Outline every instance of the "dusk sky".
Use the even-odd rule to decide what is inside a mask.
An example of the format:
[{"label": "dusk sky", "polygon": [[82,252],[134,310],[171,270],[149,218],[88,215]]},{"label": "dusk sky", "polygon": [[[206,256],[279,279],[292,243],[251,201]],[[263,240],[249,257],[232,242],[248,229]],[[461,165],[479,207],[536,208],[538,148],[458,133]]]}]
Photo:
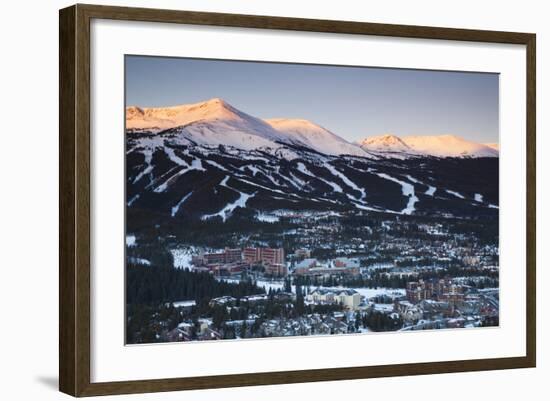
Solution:
[{"label": "dusk sky", "polygon": [[499,74],[447,72],[436,71],[271,63],[158,57],[126,56],[126,106],[159,107],[198,102],[218,97],[244,112],[260,118],[299,118],[311,120],[351,142],[367,137],[389,133],[401,136],[454,134],[478,142],[498,142],[499,122],[498,114]]}]

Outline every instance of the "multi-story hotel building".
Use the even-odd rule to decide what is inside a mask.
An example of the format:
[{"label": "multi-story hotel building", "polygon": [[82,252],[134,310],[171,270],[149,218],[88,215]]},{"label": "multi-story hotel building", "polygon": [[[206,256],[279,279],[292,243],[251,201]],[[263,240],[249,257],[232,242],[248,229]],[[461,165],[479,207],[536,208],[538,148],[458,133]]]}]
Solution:
[{"label": "multi-story hotel building", "polygon": [[261,262],[265,264],[284,264],[285,259],[284,250],[283,248],[245,248],[242,253],[244,260],[250,263],[257,263]]}]

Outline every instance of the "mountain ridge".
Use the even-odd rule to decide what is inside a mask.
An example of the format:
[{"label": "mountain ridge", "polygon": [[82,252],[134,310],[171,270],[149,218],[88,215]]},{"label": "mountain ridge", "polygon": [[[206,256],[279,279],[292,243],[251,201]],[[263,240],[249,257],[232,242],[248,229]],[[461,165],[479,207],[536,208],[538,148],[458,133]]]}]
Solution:
[{"label": "mountain ridge", "polygon": [[130,106],[126,108],[126,132],[131,133],[137,131],[148,131],[154,134],[170,131],[190,143],[213,146],[222,145],[231,146],[245,150],[260,149],[276,149],[283,145],[302,146],[324,154],[333,156],[346,155],[373,158],[450,157],[499,157],[498,144],[480,144],[454,135],[410,136],[402,137],[390,134],[368,137],[355,143],[350,142],[333,132],[309,120],[296,118],[281,118],[261,119],[241,111],[219,97],[200,102],[166,107],[150,107]]},{"label": "mountain ridge", "polygon": [[368,137],[358,143],[364,150],[372,152],[393,153],[404,153],[416,156],[449,157],[499,157],[498,149],[487,145],[467,140],[456,135],[447,134],[439,135],[413,135],[400,137],[396,135],[387,134],[379,136]]},{"label": "mountain ridge", "polygon": [[[498,157],[433,157],[419,152],[420,145],[427,146],[425,138],[415,140],[416,149],[399,137],[387,135],[367,143],[382,142],[385,146],[376,150],[365,150],[321,126],[304,119],[274,119],[262,120],[242,112],[219,98],[204,102],[167,108],[149,108],[131,107],[127,108],[128,126],[126,138],[126,203],[135,223],[150,221],[151,216],[171,222],[191,221],[198,224],[225,223],[249,224],[267,218],[273,220],[296,213],[338,213],[349,217],[371,213],[438,218],[490,217],[498,214]],[[445,141],[462,143],[462,138],[444,135]],[[398,144],[400,152],[392,152]]]}]

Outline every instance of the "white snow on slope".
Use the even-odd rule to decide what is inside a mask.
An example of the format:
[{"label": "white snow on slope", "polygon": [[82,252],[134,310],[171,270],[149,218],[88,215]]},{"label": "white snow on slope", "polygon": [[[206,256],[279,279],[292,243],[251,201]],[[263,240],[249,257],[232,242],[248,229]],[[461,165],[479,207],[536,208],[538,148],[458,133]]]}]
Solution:
[{"label": "white snow on slope", "polygon": [[411,182],[420,184],[424,185],[423,182],[420,181],[413,177],[409,175],[406,175],[406,178],[411,181]]},{"label": "white snow on slope", "polygon": [[474,197],[475,201],[478,202],[482,203],[483,201],[483,195],[482,195],[478,193],[476,193]]},{"label": "white snow on slope", "polygon": [[218,212],[214,214],[206,215],[202,216],[201,220],[207,220],[213,218],[217,216],[221,217],[224,223],[227,219],[236,208],[245,208],[247,203],[248,199],[254,196],[254,194],[248,194],[238,191],[240,195],[238,199],[234,202],[227,204],[223,209]]},{"label": "white snow on slope", "polygon": [[363,205],[365,204],[361,204],[354,202],[353,203],[356,208],[357,208],[361,210],[378,212],[382,212],[395,213],[394,211],[386,210],[385,210],[378,208],[367,206]]},{"label": "white snow on slope", "polygon": [[148,130],[156,133],[172,128],[177,129],[169,134],[175,134],[176,141],[192,142],[200,145],[213,146],[223,145],[245,150],[262,149],[277,153],[288,159],[292,159],[297,156],[292,150],[282,148],[281,143],[293,144],[308,147],[324,154],[334,155],[347,154],[365,157],[370,156],[358,146],[350,143],[329,131],[311,122],[304,120],[282,119],[262,120],[238,110],[220,98],[215,98],[203,102],[169,107],[151,108],[143,108],[135,106],[126,108],[126,125],[130,136],[133,130]]},{"label": "white snow on slope", "polygon": [[192,104],[185,104],[167,107],[148,107],[144,108],[135,106],[128,107],[126,110],[126,129],[168,129],[187,125],[201,121],[219,121],[228,123],[232,122],[239,123],[233,126],[237,127],[241,124],[252,124],[258,129],[264,129],[270,133],[274,134],[272,139],[276,138],[275,134],[268,125],[261,120],[240,111],[230,105],[222,99],[218,98],[212,99]]},{"label": "white snow on slope", "polygon": [[273,184],[276,186],[281,186],[281,185],[278,180],[277,180],[273,177],[269,171],[264,171],[266,170],[261,169],[262,174]]},{"label": "white snow on slope", "polygon": [[323,182],[331,187],[334,192],[344,193],[342,192],[344,192],[341,186],[334,182],[329,180],[327,180],[321,177],[314,177],[317,179]]},{"label": "white snow on slope", "polygon": [[326,129],[310,121],[302,119],[267,119],[266,122],[276,130],[285,136],[284,142],[302,144],[321,153],[329,155],[340,155],[344,154],[357,156],[368,157],[369,155],[357,145],[348,142]]},{"label": "white snow on slope", "polygon": [[407,145],[416,152],[428,155],[442,157],[499,157],[498,151],[485,145],[464,139],[455,135],[440,135],[438,136],[409,136],[402,138]]},{"label": "white snow on slope", "polygon": [[[188,167],[188,163],[184,160],[177,156],[174,149],[169,147],[164,147],[164,151],[171,161],[172,161],[176,164],[181,166]],[[188,151],[183,152],[187,155],[188,155]]]},{"label": "white snow on slope", "polygon": [[281,167],[276,165],[275,169],[277,177],[283,180],[289,184],[293,187],[297,189],[301,189],[303,185],[303,184],[298,183],[292,178],[288,177],[284,174],[281,171]]},{"label": "white snow on slope", "polygon": [[423,136],[413,136],[399,137],[395,135],[381,135],[367,138],[359,142],[360,146],[365,150],[385,154],[390,157],[394,157],[399,154],[413,156],[423,155],[425,156],[448,157],[499,157],[498,144],[491,146],[467,140],[455,135]]},{"label": "white snow on slope", "polygon": [[132,204],[140,198],[140,194],[137,194],[131,198],[127,203],[127,206],[132,206]]},{"label": "white snow on slope", "polygon": [[144,148],[141,152],[144,156],[144,162],[146,166],[133,180],[133,184],[137,183],[143,176],[148,175],[152,172],[154,167],[151,163],[152,159],[153,150],[148,148]]},{"label": "white snow on slope", "polygon": [[239,170],[243,171],[247,169],[251,171],[253,175],[254,176],[255,176],[259,173],[262,173],[260,169],[255,166],[251,165],[247,165],[240,167]]},{"label": "white snow on slope", "polygon": [[275,149],[281,146],[275,142],[278,138],[273,138],[278,134],[270,127],[266,124],[254,120],[250,121],[232,120],[220,120],[216,119],[211,121],[198,121],[175,129],[179,138],[187,138],[195,143],[199,145],[213,147],[222,145],[226,147],[231,147],[242,150],[271,149]]},{"label": "white snow on slope", "polygon": [[343,189],[337,184],[333,182],[320,177],[316,176],[310,171],[307,168],[303,163],[299,162],[297,166],[298,170],[301,172],[305,174],[321,181],[332,187],[333,191],[341,193],[343,193]]},{"label": "white snow on slope", "polygon": [[137,183],[143,176],[148,175],[152,172],[154,167],[150,164],[148,165],[147,165],[145,169],[140,172],[135,178],[133,181],[133,184]]},{"label": "white snow on slope", "polygon": [[206,163],[223,171],[229,172],[228,171],[225,167],[218,163],[214,161],[210,160],[205,160]]},{"label": "white snow on slope", "polygon": [[425,182],[420,181],[409,175],[406,175],[407,179],[409,179],[411,182],[427,186],[428,188],[424,193],[425,195],[434,196],[435,193],[437,188],[430,185],[423,183]]},{"label": "white snow on slope", "polygon": [[247,194],[229,186],[227,183],[231,176],[226,176],[220,183],[220,185],[238,193],[240,197],[235,201],[227,204],[223,209],[216,213],[207,215],[204,215],[200,218],[203,220],[207,220],[218,216],[222,218],[222,220],[224,223],[227,219],[236,208],[246,208],[246,204],[249,199],[256,194]]},{"label": "white snow on slope", "polygon": [[156,136],[154,137],[147,137],[141,138],[136,146],[127,152],[127,154],[132,151],[136,151],[143,154],[144,158],[145,168],[137,175],[133,181],[134,184],[138,182],[144,175],[149,175],[149,182],[152,183],[152,178],[151,174],[153,170],[152,160],[153,154],[157,149],[162,149],[164,146],[164,139]]},{"label": "white snow on slope", "polygon": [[[401,138],[394,135],[385,135],[366,139],[357,144],[351,143],[332,132],[310,121],[301,119],[273,119],[263,120],[240,111],[218,97],[207,101],[170,107],[146,108],[131,106],[126,109],[126,125],[128,135],[141,130],[161,134],[147,138],[148,141],[162,140],[169,137],[176,144],[184,144],[195,143],[199,145],[216,147],[220,145],[245,150],[261,149],[270,153],[278,155],[290,160],[296,158],[295,152],[283,144],[304,146],[326,155],[347,155],[378,159],[375,152],[392,157],[406,158],[411,156],[426,155],[441,157],[498,157],[498,144],[480,144],[452,135],[428,136],[410,136]],[[149,143],[146,148],[153,149],[153,144]]]},{"label": "white snow on slope", "polygon": [[446,189],[445,191],[450,194],[456,197],[461,199],[465,199],[465,197],[461,194],[455,191],[449,190]]},{"label": "white snow on slope", "polygon": [[296,184],[301,188],[305,186],[306,184],[306,182],[301,179],[291,172],[289,172],[289,174]]},{"label": "white snow on slope", "polygon": [[366,196],[366,193],[364,189],[359,187],[352,181],[349,178],[339,171],[333,166],[327,163],[323,166],[328,170],[334,175],[341,179],[346,185],[355,190],[361,193],[361,197],[360,197],[359,201],[363,201]]},{"label": "white snow on slope", "polygon": [[437,188],[432,186],[428,186],[430,187],[426,190],[425,194],[430,196],[434,196],[435,192],[436,192]]},{"label": "white snow on slope", "polygon": [[402,192],[404,196],[408,197],[408,202],[407,207],[402,210],[401,214],[411,215],[415,210],[415,204],[420,200],[416,197],[414,187],[412,184],[402,181],[389,175],[385,173],[374,173],[382,178],[395,182],[401,185],[402,189]]},{"label": "white snow on slope", "polygon": [[267,187],[263,185],[256,183],[253,182],[241,177],[233,177],[233,178],[246,184],[267,190],[273,192],[280,194],[297,198],[302,199],[300,196],[290,193],[285,192],[281,190],[276,189]]},{"label": "white snow on slope", "polygon": [[297,165],[297,169],[304,174],[315,178],[315,175],[309,171],[305,165],[301,162],[300,161]]},{"label": "white snow on slope", "polygon": [[171,210],[171,216],[174,217],[178,212],[181,206],[188,198],[192,195],[193,191],[191,191],[182,198]]},{"label": "white snow on slope", "polygon": [[222,181],[221,181],[219,185],[226,187],[227,188],[232,189],[234,188],[229,187],[227,184],[228,181],[231,177],[228,175],[226,175]]},{"label": "white snow on slope", "polygon": [[[273,192],[280,194],[287,195],[285,192],[277,189],[272,188],[253,182],[241,177],[232,177],[235,179],[247,184]],[[293,193],[288,195],[293,196]]]},{"label": "white snow on slope", "polygon": [[395,135],[385,134],[386,135],[375,136],[366,138],[359,142],[359,145],[364,149],[369,151],[382,152],[399,152],[414,153],[414,150],[409,147],[402,139]]},{"label": "white snow on slope", "polygon": [[242,112],[221,99],[215,98],[203,102],[169,107],[149,108],[142,108],[134,106],[126,108],[126,127],[129,131],[128,135],[132,134],[132,129],[142,129],[157,132],[174,128],[174,132],[168,132],[176,144],[187,144],[191,142],[201,145],[212,146],[224,145],[246,150],[262,148],[276,148],[280,146],[275,141],[283,141],[285,137],[262,120]]},{"label": "white snow on slope", "polygon": [[[161,184],[157,186],[154,190],[154,192],[164,192],[170,184],[174,181],[180,176],[190,171],[195,170],[202,171],[206,171],[202,165],[201,160],[194,158],[190,165],[182,159],[178,158],[182,163],[181,166],[186,167],[172,175]],[[170,148],[165,148],[168,149]]]}]

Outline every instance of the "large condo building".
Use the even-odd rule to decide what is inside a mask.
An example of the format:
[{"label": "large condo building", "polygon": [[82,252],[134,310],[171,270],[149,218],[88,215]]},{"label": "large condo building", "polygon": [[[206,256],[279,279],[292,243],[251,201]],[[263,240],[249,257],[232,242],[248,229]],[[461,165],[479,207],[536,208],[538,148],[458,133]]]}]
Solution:
[{"label": "large condo building", "polygon": [[243,256],[244,260],[250,263],[278,264],[284,264],[285,259],[284,250],[283,248],[245,248],[243,251]]}]

